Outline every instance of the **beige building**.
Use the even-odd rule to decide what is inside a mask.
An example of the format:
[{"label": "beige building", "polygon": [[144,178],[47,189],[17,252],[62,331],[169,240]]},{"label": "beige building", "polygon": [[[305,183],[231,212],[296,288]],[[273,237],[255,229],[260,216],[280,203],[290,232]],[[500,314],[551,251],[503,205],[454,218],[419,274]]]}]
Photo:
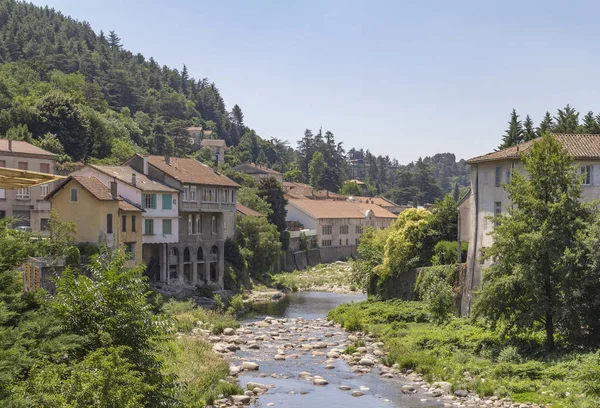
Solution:
[{"label": "beige building", "polygon": [[377,205],[394,214],[399,215],[403,211],[409,208],[413,208],[411,206],[403,205],[399,205],[389,200],[384,197],[374,197],[358,196],[348,197],[348,201],[356,202],[361,203],[368,203]]},{"label": "beige building", "polygon": [[57,212],[60,220],[64,222],[72,222],[77,226],[76,242],[103,245],[113,249],[123,247],[132,256],[127,265],[131,267],[142,263],[142,209],[124,200],[119,196],[116,182],[111,182],[110,188],[95,177],[89,176],[70,176],[47,195],[46,199]]},{"label": "beige building", "polygon": [[276,171],[263,166],[258,165],[250,163],[251,164],[245,163],[234,167],[233,170],[253,176],[256,180],[259,184],[263,178],[275,178],[283,187],[283,177],[282,173]]},{"label": "beige building", "polygon": [[215,139],[203,139],[200,143],[200,148],[210,148],[213,162],[217,164],[221,164],[225,162],[225,152],[227,148],[225,140]]},{"label": "beige building", "polygon": [[[0,217],[11,217],[18,218],[17,225],[30,226],[35,233],[45,230],[49,219],[50,204],[43,199],[54,187],[53,183],[43,184],[43,185],[12,190],[0,189]],[[55,155],[38,147],[26,142],[0,139],[0,167],[10,168],[51,174],[55,173]]]},{"label": "beige building", "polygon": [[342,201],[299,199],[289,199],[287,207],[288,211],[286,221],[299,223],[306,229],[313,232],[319,247],[357,246],[366,226],[370,226],[377,229],[385,228],[391,225],[397,216],[375,204],[355,203]]},{"label": "beige building", "polygon": [[[471,186],[470,191],[459,204],[461,241],[469,241],[467,261],[467,271],[461,306],[462,313],[468,315],[472,304],[472,293],[482,284],[482,274],[484,269],[489,266],[489,261],[482,262],[481,257],[482,249],[491,246],[493,242],[492,238],[489,234],[493,229],[493,224],[488,217],[504,212],[511,203],[502,184],[509,181],[514,170],[523,173],[524,167],[519,155],[528,154],[535,140],[502,150],[475,157],[467,161],[471,168]],[[600,135],[588,134],[556,134],[555,136],[577,163],[580,173],[585,174],[583,186],[583,200],[588,201],[600,198]]]}]

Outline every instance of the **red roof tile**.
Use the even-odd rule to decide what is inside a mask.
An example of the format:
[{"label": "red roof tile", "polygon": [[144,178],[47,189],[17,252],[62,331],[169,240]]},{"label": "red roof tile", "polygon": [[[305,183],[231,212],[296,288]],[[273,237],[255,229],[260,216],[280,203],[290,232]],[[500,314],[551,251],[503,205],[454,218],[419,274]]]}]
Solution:
[{"label": "red roof tile", "polygon": [[5,139],[0,139],[0,152],[7,153],[20,154],[18,153],[33,155],[40,155],[54,157],[57,155],[24,141],[13,140],[11,144],[11,149],[9,149],[9,140]]},{"label": "red roof tile", "polygon": [[147,156],[149,164],[164,172],[175,179],[183,183],[210,185],[230,187],[239,187],[239,185],[225,176],[216,172],[211,168],[191,158],[181,158],[173,157],[169,158],[170,164],[166,164],[164,156],[151,156]]}]

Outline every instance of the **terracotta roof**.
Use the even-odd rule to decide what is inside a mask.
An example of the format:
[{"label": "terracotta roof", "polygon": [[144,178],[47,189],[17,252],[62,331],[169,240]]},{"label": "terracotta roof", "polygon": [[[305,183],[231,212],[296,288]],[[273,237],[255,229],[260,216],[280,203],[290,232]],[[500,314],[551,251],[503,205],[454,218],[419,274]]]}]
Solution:
[{"label": "terracotta roof", "polygon": [[264,217],[265,215],[246,206],[238,202],[237,201],[236,206],[237,211],[243,215],[247,216]]},{"label": "terracotta roof", "polygon": [[109,188],[98,179],[92,176],[79,176],[69,176],[45,197],[45,199],[50,199],[59,191],[69,183],[72,181],[75,181],[79,184],[97,199],[103,201],[109,201],[115,200],[112,196]]},{"label": "terracotta roof", "polygon": [[294,206],[317,219],[361,219],[366,217],[366,212],[371,209],[377,218],[397,218],[395,215],[376,205],[359,204],[345,201],[292,199],[288,200],[289,205]]},{"label": "terracotta roof", "polygon": [[248,174],[267,174],[282,175],[282,173],[266,167],[254,164],[244,163],[246,164],[241,164],[232,168],[236,171]]},{"label": "terracotta roof", "polygon": [[[575,159],[583,160],[588,159],[600,159],[600,135],[596,134],[552,134],[566,149],[569,154]],[[490,161],[512,159],[519,159],[521,154],[528,154],[533,145],[539,138],[530,141],[498,151],[475,157],[467,160],[467,164],[472,164]]]},{"label": "terracotta roof", "polygon": [[348,197],[335,193],[325,190],[317,190],[310,186],[301,184],[291,189],[286,193],[289,195],[298,198],[303,197],[309,199],[323,199],[340,200],[344,200]]},{"label": "terracotta roof", "polygon": [[119,180],[127,184],[132,185],[132,175],[136,174],[136,188],[142,191],[174,192],[178,192],[179,191],[152,179],[128,166],[119,166],[97,165],[89,165],[89,167],[97,170],[110,176],[115,177]]},{"label": "terracotta roof", "polygon": [[164,172],[175,179],[183,183],[210,185],[230,187],[239,187],[238,184],[226,177],[216,172],[211,168],[191,158],[179,158],[173,157],[169,158],[170,164],[166,164],[164,156],[153,156],[147,156],[149,164]]},{"label": "terracotta roof", "polygon": [[226,144],[225,140],[219,139],[203,139],[200,144],[201,146],[212,147],[221,147],[225,148]]},{"label": "terracotta roof", "polygon": [[142,210],[136,206],[126,201],[122,200],[120,200],[119,203],[119,208],[121,211],[134,212],[142,212]]},{"label": "terracotta roof", "polygon": [[398,205],[388,200],[383,197],[370,197],[356,196],[352,196],[353,199],[363,203],[371,203],[371,200],[373,200],[373,204],[383,207],[397,207]]},{"label": "terracotta roof", "polygon": [[5,139],[0,139],[0,152],[5,153],[21,154],[40,155],[54,157],[57,155],[24,141],[13,140],[11,144],[11,149],[9,149],[9,140]]}]

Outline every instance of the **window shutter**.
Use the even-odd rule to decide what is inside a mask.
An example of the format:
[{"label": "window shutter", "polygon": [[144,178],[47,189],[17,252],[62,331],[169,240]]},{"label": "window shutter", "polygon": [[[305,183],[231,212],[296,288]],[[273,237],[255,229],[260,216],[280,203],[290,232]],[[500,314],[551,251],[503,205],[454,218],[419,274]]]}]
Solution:
[{"label": "window shutter", "polygon": [[152,194],[152,208],[155,209],[157,208],[156,195],[157,194]]},{"label": "window shutter", "polygon": [[593,169],[592,180],[594,186],[600,186],[600,165],[593,165]]},{"label": "window shutter", "polygon": [[145,194],[143,192],[141,195],[141,204],[142,208],[146,208],[145,198]]}]

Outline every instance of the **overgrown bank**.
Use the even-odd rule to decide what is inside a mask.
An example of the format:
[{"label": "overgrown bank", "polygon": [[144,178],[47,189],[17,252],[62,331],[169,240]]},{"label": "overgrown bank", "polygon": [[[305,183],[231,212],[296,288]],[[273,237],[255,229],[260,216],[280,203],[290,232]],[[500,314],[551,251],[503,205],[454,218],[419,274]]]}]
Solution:
[{"label": "overgrown bank", "polygon": [[415,371],[422,374],[428,382],[445,381],[451,382],[454,390],[463,389],[485,396],[509,397],[516,402],[529,402],[558,407],[597,407],[600,403],[600,352],[584,352],[565,349],[549,354],[540,354],[544,341],[543,333],[512,333],[510,337],[500,328],[493,330],[483,323],[454,318],[442,325],[435,324],[427,306],[422,302],[410,302],[398,300],[380,301],[372,298],[367,301],[343,305],[329,313],[328,318],[343,325],[347,330],[371,332],[386,344],[389,354],[384,363],[390,366],[396,363],[403,369]]},{"label": "overgrown bank", "polygon": [[290,273],[284,272],[277,274],[271,276],[271,285],[279,289],[295,291],[316,291],[340,293],[351,293],[362,290],[359,286],[352,282],[351,278],[353,261],[347,262],[337,262],[330,264],[323,264],[308,268],[307,270],[295,271]]}]

